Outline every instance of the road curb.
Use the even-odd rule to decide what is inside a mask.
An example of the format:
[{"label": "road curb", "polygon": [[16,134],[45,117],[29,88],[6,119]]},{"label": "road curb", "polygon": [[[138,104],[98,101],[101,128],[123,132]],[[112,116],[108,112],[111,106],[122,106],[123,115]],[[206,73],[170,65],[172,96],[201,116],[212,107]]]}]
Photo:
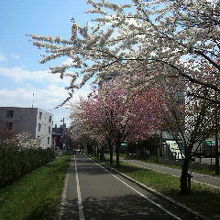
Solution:
[{"label": "road curb", "polygon": [[127,179],[136,184],[142,188],[164,199],[179,206],[184,209],[198,217],[204,220],[212,220],[208,218],[193,210],[189,208],[183,204],[176,201],[169,197],[168,197],[161,193],[153,189],[152,188],[145,185],[130,177],[123,173],[122,173],[115,169],[101,162],[90,157],[93,160],[101,164],[109,169],[110,169]]}]

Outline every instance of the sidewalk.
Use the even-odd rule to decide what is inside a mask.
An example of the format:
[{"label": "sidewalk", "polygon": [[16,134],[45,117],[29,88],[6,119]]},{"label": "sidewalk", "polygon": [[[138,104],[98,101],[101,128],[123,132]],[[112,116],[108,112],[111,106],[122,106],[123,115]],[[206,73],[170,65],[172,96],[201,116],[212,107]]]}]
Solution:
[{"label": "sidewalk", "polygon": [[[143,162],[138,160],[132,160],[120,159],[123,161],[129,164],[139,166],[137,167],[145,168],[159,172],[163,173],[168,174],[179,177],[181,176],[181,170],[180,170],[157,164]],[[205,174],[202,174],[194,172],[192,174],[192,181],[210,185],[210,186],[219,188],[220,190],[220,178]]]}]

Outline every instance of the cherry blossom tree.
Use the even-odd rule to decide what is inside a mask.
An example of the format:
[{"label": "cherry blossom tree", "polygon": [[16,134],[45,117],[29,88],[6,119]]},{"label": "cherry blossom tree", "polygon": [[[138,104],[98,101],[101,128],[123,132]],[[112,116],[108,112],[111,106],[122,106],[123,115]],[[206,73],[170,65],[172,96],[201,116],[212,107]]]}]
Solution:
[{"label": "cherry blossom tree", "polygon": [[[185,97],[187,97],[187,107],[183,106],[182,114],[180,118],[176,118],[174,110],[170,116],[179,122],[173,124],[173,129],[180,123],[184,129],[189,128],[188,131],[191,131],[187,137],[192,136],[190,143],[198,139],[199,135],[206,133],[202,129],[212,118],[210,109],[219,108],[220,100],[220,82],[219,78],[220,72],[219,56],[220,46],[219,30],[220,6],[219,1],[215,0],[186,0],[182,1],[164,0],[150,0],[146,1],[136,0],[129,0],[128,4],[120,5],[104,0],[95,1],[93,0],[87,0],[91,7],[88,13],[96,14],[96,17],[85,25],[80,25],[72,19],[72,34],[69,40],[63,39],[60,37],[30,35],[34,45],[45,50],[50,54],[43,55],[42,63],[62,57],[66,57],[72,61],[66,64],[49,68],[53,74],[60,74],[60,78],[67,77],[71,77],[71,82],[68,88],[70,98],[75,90],[81,87],[91,78],[96,82],[101,82],[119,75],[123,76],[126,85],[136,85],[131,87],[131,92],[133,97],[143,91],[165,80],[177,79],[184,82],[185,90]],[[126,115],[120,118],[118,111],[115,120],[123,118],[122,122],[130,118]],[[187,142],[188,150],[193,146]],[[134,73],[140,72],[144,73],[139,75]],[[171,102],[171,106],[176,104]],[[184,130],[184,135],[188,133]],[[123,109],[121,106],[117,109]],[[183,186],[183,192],[186,191]]]},{"label": "cherry blossom tree", "polygon": [[[155,101],[159,107],[158,108],[162,112],[157,116],[163,121],[161,129],[169,132],[177,143],[181,141],[184,148],[184,156],[180,184],[181,194],[188,194],[190,191],[187,181],[190,176],[189,173],[189,163],[195,155],[197,151],[203,143],[205,139],[209,138],[214,135],[218,131],[220,130],[220,125],[217,120],[220,116],[220,109],[209,99],[215,100],[216,93],[211,89],[205,88],[200,85],[190,83],[183,78],[181,79],[175,77],[171,78],[165,78],[156,82],[155,86],[160,89],[160,96],[154,97]],[[134,76],[131,83],[128,85],[133,94],[138,91],[144,91],[145,87],[143,82],[136,81]],[[207,98],[202,99],[199,97],[185,95],[188,93],[192,93],[196,90],[199,95]],[[218,153],[216,153],[217,158]]]},{"label": "cherry blossom tree", "polygon": [[40,147],[36,139],[35,138],[34,140],[28,132],[18,133],[13,133],[12,131],[8,130],[4,130],[0,132],[0,144],[13,147],[16,148],[24,149],[27,148],[38,148]]},{"label": "cherry blossom tree", "polygon": [[[145,74],[144,79],[156,79],[164,77],[180,77],[192,83],[219,93],[219,77],[220,73],[219,56],[220,42],[219,35],[220,12],[219,1],[215,0],[187,0],[183,1],[161,0],[150,0],[146,1],[138,0],[129,0],[128,4],[120,5],[104,0],[95,1],[93,0],[88,0],[88,4],[91,5],[91,9],[87,12],[98,15],[84,26],[78,24],[72,19],[72,37],[68,40],[58,37],[31,35],[35,46],[41,48],[45,48],[49,55],[43,56],[42,63],[61,57],[66,56],[73,61],[60,66],[51,67],[51,72],[60,74],[61,78],[69,75],[72,79],[71,85],[67,88],[70,90],[70,97],[74,90],[84,85],[87,80],[94,76],[98,80],[102,79],[110,73],[118,72],[119,68],[121,73],[131,74],[139,68],[145,69]],[[211,97],[205,97],[196,91],[189,93],[189,95],[207,99],[219,105],[220,101]],[[83,78],[80,84],[75,84],[77,78]]]},{"label": "cherry blossom tree", "polygon": [[[184,147],[184,157],[182,167],[182,171],[180,181],[180,190],[182,194],[188,194],[190,191],[190,187],[188,184],[188,179],[190,182],[189,166],[190,162],[195,155],[197,151],[201,146],[203,144],[204,140],[214,135],[216,130],[215,115],[216,105],[212,102],[206,99],[202,99],[191,96],[187,97],[183,94],[186,93],[186,85],[184,85],[183,81],[173,80],[172,79],[172,83],[168,82],[163,82],[163,97],[164,101],[158,103],[163,103],[163,106],[166,102],[166,112],[161,111],[160,117],[164,124],[164,129],[170,133],[178,143],[180,139]],[[201,96],[207,97],[207,92],[209,91],[205,90],[200,90]],[[213,97],[210,93],[208,97]],[[219,130],[220,126],[218,125],[217,129]],[[218,117],[220,112],[218,110]],[[192,90],[193,88],[189,89]]]},{"label": "cherry blossom tree", "polygon": [[160,90],[153,88],[137,95],[131,99],[128,95],[128,91],[126,89],[116,88],[117,83],[110,81],[99,91],[97,97],[81,102],[78,113],[74,110],[72,116],[76,121],[77,117],[81,124],[80,127],[84,127],[92,135],[103,139],[108,145],[110,152],[110,163],[112,163],[113,143],[116,147],[116,164],[119,165],[119,150],[120,146],[123,141],[139,140],[144,139],[158,130],[161,125],[161,121],[158,117],[159,111],[157,101],[159,100],[154,97],[160,96]]},{"label": "cherry blossom tree", "polygon": [[[97,154],[97,149],[101,148],[105,139],[103,135],[105,135],[104,131],[103,133],[104,128],[102,128],[103,122],[100,120],[105,118],[101,118],[99,112],[98,112],[96,103],[94,99],[92,98],[85,99],[87,100],[81,99],[76,105],[75,103],[72,107],[71,120],[71,135],[74,140],[78,140],[79,142],[81,139],[81,144],[88,148],[93,147],[93,151]],[[99,156],[102,158],[103,154]],[[106,134],[106,140],[108,136]],[[90,146],[93,145],[95,146]]]}]

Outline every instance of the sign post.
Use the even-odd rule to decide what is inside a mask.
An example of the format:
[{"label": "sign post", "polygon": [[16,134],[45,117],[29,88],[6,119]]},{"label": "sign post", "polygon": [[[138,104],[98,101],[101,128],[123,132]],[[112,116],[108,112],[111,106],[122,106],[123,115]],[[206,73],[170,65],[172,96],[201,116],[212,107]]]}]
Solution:
[{"label": "sign post", "polygon": [[122,144],[121,142],[121,147],[127,147],[128,145],[128,143],[124,142]]}]

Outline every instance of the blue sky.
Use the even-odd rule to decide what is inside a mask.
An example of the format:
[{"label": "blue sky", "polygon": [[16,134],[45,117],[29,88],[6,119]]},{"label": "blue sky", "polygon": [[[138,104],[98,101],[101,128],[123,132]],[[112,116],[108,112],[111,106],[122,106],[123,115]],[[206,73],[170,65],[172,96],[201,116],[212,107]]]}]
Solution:
[{"label": "blue sky", "polygon": [[[54,122],[59,124],[62,117],[68,118],[69,111],[66,107],[56,110],[52,110],[54,107],[62,102],[66,96],[66,92],[64,88],[68,83],[68,79],[62,80],[47,73],[50,63],[43,65],[39,63],[41,51],[35,48],[25,35],[26,33],[34,34],[58,36],[69,38],[71,31],[71,25],[70,18],[74,17],[77,22],[84,23],[88,20],[91,15],[84,13],[89,7],[86,0],[8,0],[0,2],[1,13],[0,18],[0,106],[9,106],[30,107],[32,104],[32,94],[35,93],[34,106],[54,112]],[[73,101],[77,100],[79,95],[86,95],[88,92],[88,88],[85,88],[75,94]]]}]

